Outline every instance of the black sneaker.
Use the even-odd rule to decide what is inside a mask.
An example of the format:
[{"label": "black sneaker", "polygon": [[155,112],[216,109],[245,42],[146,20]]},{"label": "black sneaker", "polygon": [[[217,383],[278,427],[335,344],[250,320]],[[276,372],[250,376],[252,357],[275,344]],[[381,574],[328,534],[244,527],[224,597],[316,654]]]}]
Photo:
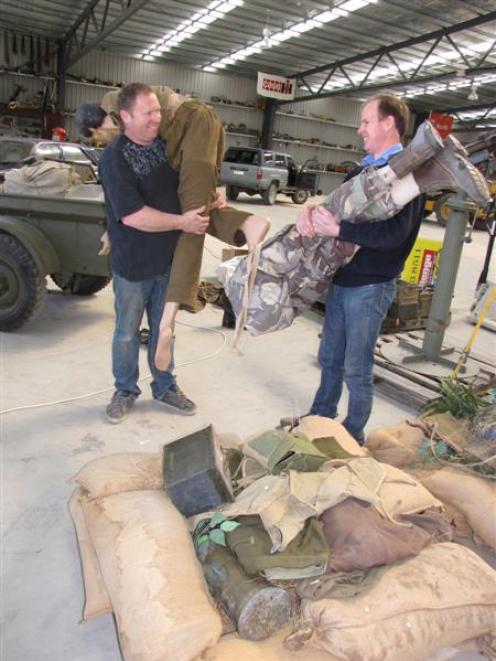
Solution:
[{"label": "black sneaker", "polygon": [[196,406],[182,391],[176,383],[160,397],[154,398],[159,402],[169,407],[175,411],[184,415],[194,415],[196,412]]},{"label": "black sneaker", "polygon": [[115,391],[109,404],[106,409],[106,416],[109,422],[113,424],[117,424],[123,421],[132,407],[136,399],[136,395],[122,391]]}]

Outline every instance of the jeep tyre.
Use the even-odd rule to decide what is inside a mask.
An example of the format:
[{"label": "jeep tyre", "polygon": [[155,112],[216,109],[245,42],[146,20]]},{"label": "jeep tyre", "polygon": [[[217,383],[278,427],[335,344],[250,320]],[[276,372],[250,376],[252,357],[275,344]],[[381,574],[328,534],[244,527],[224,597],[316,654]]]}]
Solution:
[{"label": "jeep tyre", "polygon": [[105,287],[110,281],[110,277],[79,274],[75,273],[71,274],[53,273],[51,277],[55,284],[65,293],[82,296],[87,296],[96,293]]},{"label": "jeep tyre", "polygon": [[238,187],[230,185],[226,185],[226,196],[227,200],[232,201],[236,201],[238,197],[240,191]]},{"label": "jeep tyre", "polygon": [[291,197],[292,201],[296,204],[303,204],[307,201],[308,197],[308,191],[301,189],[294,192]]},{"label": "jeep tyre", "polygon": [[0,234],[0,331],[11,331],[20,327],[35,315],[39,310],[46,295],[46,287],[45,278],[40,272],[36,263],[31,254],[18,239],[7,234]]},{"label": "jeep tyre", "polygon": [[276,183],[272,182],[266,190],[262,192],[261,197],[262,195],[263,202],[267,205],[273,205],[276,201],[277,194],[278,188]]}]

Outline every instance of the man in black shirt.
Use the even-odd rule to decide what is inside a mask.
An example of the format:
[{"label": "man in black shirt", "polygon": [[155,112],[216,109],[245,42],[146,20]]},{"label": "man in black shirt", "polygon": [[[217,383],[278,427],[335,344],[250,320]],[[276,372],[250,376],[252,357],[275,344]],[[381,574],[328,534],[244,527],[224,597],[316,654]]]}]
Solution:
[{"label": "man in black shirt", "polygon": [[[343,425],[359,443],[364,443],[364,428],[371,414],[373,395],[373,362],[374,350],[383,320],[394,298],[396,287],[395,279],[400,273],[417,236],[423,215],[425,197],[420,195],[405,206],[399,213],[387,220],[371,223],[355,224],[343,221],[338,223],[333,215],[324,209],[312,218],[316,233],[341,239],[361,246],[350,262],[337,271],[326,298],[326,313],[319,354],[321,369],[321,381],[310,410],[311,414],[335,418],[344,382],[349,392],[348,409]],[[383,167],[393,155],[402,149],[401,142],[408,128],[409,110],[403,101],[392,95],[382,94],[367,102],[363,108],[358,134],[362,137],[367,155],[361,166]]]},{"label": "man in black shirt", "polygon": [[122,89],[119,96],[119,113],[125,131],[105,149],[99,167],[104,192],[111,246],[110,260],[115,298],[116,323],[112,347],[112,363],[116,390],[106,411],[108,420],[114,424],[122,421],[141,392],[138,385],[139,367],[139,330],[142,317],[146,309],[150,331],[148,346],[148,362],[152,377],[151,388],[154,399],[183,414],[193,415],[197,407],[179,389],[172,374],[173,362],[165,372],[156,368],[154,358],[174,249],[181,231],[200,235],[204,234],[208,226],[208,217],[201,215],[205,208],[195,209],[182,215],[177,194],[178,176],[169,163],[166,145],[159,137],[161,114],[159,100],[147,85],[131,84]]}]

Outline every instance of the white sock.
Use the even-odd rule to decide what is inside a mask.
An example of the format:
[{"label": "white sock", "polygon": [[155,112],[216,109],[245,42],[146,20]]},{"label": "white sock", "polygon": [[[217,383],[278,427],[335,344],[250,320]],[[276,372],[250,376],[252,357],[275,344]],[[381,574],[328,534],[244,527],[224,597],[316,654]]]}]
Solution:
[{"label": "white sock", "polygon": [[402,207],[404,206],[413,199],[420,194],[420,190],[411,172],[401,179],[398,179],[392,183],[391,190],[391,195],[393,200],[397,205]]}]

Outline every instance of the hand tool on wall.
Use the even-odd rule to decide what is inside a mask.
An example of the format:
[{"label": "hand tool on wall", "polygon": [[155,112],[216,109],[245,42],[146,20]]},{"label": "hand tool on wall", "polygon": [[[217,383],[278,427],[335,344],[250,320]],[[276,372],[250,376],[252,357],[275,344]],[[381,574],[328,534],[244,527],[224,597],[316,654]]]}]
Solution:
[{"label": "hand tool on wall", "polygon": [[10,56],[9,45],[8,41],[9,35],[7,31],[5,29],[4,34],[4,59],[7,66],[10,64]]}]

